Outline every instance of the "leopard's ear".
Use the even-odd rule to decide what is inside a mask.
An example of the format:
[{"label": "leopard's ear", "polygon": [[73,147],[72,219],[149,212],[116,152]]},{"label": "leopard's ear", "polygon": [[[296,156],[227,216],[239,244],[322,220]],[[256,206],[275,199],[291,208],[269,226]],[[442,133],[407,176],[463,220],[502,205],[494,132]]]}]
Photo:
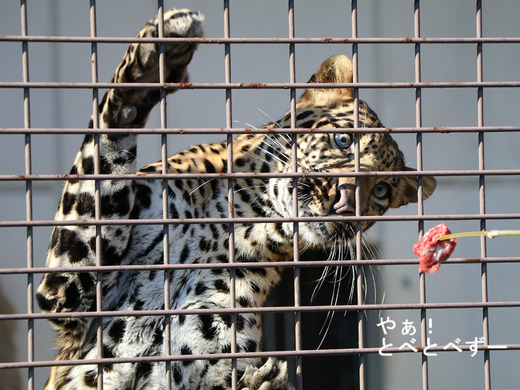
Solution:
[{"label": "leopard's ear", "polygon": [[[309,83],[353,83],[353,73],[351,60],[346,55],[336,55],[325,60],[320,66],[316,73],[310,78]],[[332,100],[353,100],[353,88],[332,88],[328,89],[320,88],[307,88],[300,98],[299,102],[304,103],[314,103],[315,105],[324,104]]]},{"label": "leopard's ear", "polygon": [[[417,193],[418,187],[418,176],[405,176],[400,178],[400,181],[395,191],[390,207],[397,208],[410,203],[417,203],[418,199]],[[436,187],[436,179],[432,176],[422,176],[423,201],[432,195]],[[416,169],[404,167],[402,171],[414,171]]]}]

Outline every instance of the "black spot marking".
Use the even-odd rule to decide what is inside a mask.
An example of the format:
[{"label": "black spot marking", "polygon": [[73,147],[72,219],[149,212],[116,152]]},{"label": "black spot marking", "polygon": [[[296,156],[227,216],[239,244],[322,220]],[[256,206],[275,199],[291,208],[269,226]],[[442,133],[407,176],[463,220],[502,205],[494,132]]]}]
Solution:
[{"label": "black spot marking", "polygon": [[137,378],[141,381],[145,381],[151,373],[152,371],[152,364],[148,362],[138,362],[136,366],[136,378]]},{"label": "black spot marking", "polygon": [[268,162],[272,161],[273,157],[272,157],[274,153],[274,150],[272,146],[269,146],[267,149],[265,156],[265,160]]},{"label": "black spot marking", "polygon": [[[314,126],[315,122],[314,120],[309,120],[307,121],[306,121],[298,123],[298,127],[303,128],[312,128]],[[318,127],[317,124],[316,127]]]},{"label": "black spot marking", "polygon": [[91,157],[86,157],[82,159],[82,163],[83,173],[86,174],[93,174],[94,172],[94,166],[93,157],[89,156]]},{"label": "black spot marking", "polygon": [[242,348],[243,352],[256,352],[257,345],[256,341],[252,339],[248,339],[246,343]]},{"label": "black spot marking", "polygon": [[[103,358],[107,358],[110,359],[115,357],[114,353],[113,352],[108,346],[104,345],[103,344],[102,356]],[[111,371],[113,368],[113,364],[104,364],[103,366],[103,370],[106,372]]]},{"label": "black spot marking", "polygon": [[80,283],[81,287],[83,291],[93,291],[95,287],[93,274],[87,273],[81,272],[83,273],[78,273],[78,279]]},{"label": "black spot marking", "polygon": [[[102,215],[106,216],[119,215],[126,215],[130,210],[129,195],[130,191],[128,187],[126,186],[120,190],[110,195],[103,195],[101,198],[101,209]],[[150,202],[148,199],[148,205]],[[136,196],[140,193],[138,192]]]},{"label": "black spot marking", "polygon": [[282,237],[286,237],[286,234],[283,228],[283,224],[280,222],[276,223],[275,224],[275,229],[280,236]]},{"label": "black spot marking", "polygon": [[59,288],[69,280],[69,278],[65,276],[63,276],[57,273],[51,273],[46,275],[45,282],[46,289],[53,294],[56,294]]},{"label": "black spot marking", "polygon": [[214,281],[214,286],[216,290],[222,292],[227,293],[229,292],[229,288],[227,284],[224,280],[220,279],[218,279]]},{"label": "black spot marking", "polygon": [[249,281],[249,283],[252,289],[255,293],[259,293],[260,291],[260,290],[259,286],[255,283],[251,281]]},{"label": "black spot marking", "polygon": [[263,208],[262,208],[260,203],[259,202],[255,200],[250,205],[254,213],[258,216],[266,216],[266,215]]},{"label": "black spot marking", "polygon": [[253,268],[249,269],[249,271],[260,276],[265,277],[267,274],[267,272],[265,268]]},{"label": "black spot marking", "polygon": [[175,188],[176,186],[179,190],[183,190],[184,189],[183,182],[181,179],[175,179],[174,182]]},{"label": "black spot marking", "polygon": [[208,290],[208,288],[203,282],[198,282],[195,288],[195,291],[196,295],[200,296],[201,295],[206,291]]},{"label": "black spot marking", "polygon": [[212,237],[214,240],[218,240],[220,237],[220,235],[217,228],[214,224],[210,224],[209,226],[212,233]]},{"label": "black spot marking", "polygon": [[235,165],[238,167],[242,167],[246,164],[246,160],[243,158],[237,158],[235,161]]},{"label": "black spot marking", "polygon": [[155,172],[157,171],[156,167],[152,165],[149,165],[145,167],[140,169],[140,172],[146,173],[150,173]]},{"label": "black spot marking", "polygon": [[78,195],[76,205],[76,210],[79,215],[86,215],[93,216],[94,214],[94,205],[95,203],[94,198],[91,194],[83,192]]},{"label": "black spot marking", "polygon": [[[186,345],[183,345],[181,348],[181,355],[192,355],[193,353],[190,347]],[[184,360],[182,362],[184,366],[187,366],[193,363],[195,361],[191,360]]]},{"label": "black spot marking", "polygon": [[[73,165],[70,171],[70,175],[77,175],[78,173],[78,168],[74,165]],[[71,185],[77,184],[79,182],[76,180],[70,180],[67,182]]]},{"label": "black spot marking", "polygon": [[237,193],[239,193],[241,200],[245,203],[249,203],[251,201],[251,197],[249,193],[246,191],[240,191]]},{"label": "black spot marking", "polygon": [[251,305],[250,301],[246,297],[242,296],[238,298],[238,302],[240,306],[245,307],[250,307]]},{"label": "black spot marking", "polygon": [[154,337],[154,344],[157,345],[162,345],[164,339],[163,330],[159,327],[158,326],[155,330]]},{"label": "black spot marking", "polygon": [[142,309],[144,305],[144,301],[140,300],[136,300],[134,305],[133,310],[138,311],[142,310]]},{"label": "black spot marking", "polygon": [[216,334],[216,330],[213,325],[213,316],[211,315],[199,315],[199,317],[201,324],[201,331],[204,338],[208,340],[213,340]]},{"label": "black spot marking", "polygon": [[126,328],[126,323],[124,319],[120,318],[118,318],[112,325],[109,330],[108,333],[109,335],[113,340],[116,344],[121,342],[121,341],[124,336]]},{"label": "black spot marking", "polygon": [[182,234],[185,235],[187,233],[191,226],[192,225],[186,224],[183,225]]},{"label": "black spot marking", "polygon": [[140,203],[143,207],[148,208],[150,207],[151,203],[151,191],[150,187],[147,186],[142,184],[137,184],[136,187],[135,200]]},{"label": "black spot marking", "polygon": [[38,304],[42,311],[47,312],[52,310],[56,304],[56,299],[48,299],[42,295],[38,293],[37,292],[36,296],[38,303]]},{"label": "black spot marking", "polygon": [[84,376],[84,382],[86,386],[91,387],[97,387],[97,375],[96,371],[94,371],[90,370],[92,371],[87,371]]},{"label": "black spot marking", "polygon": [[178,219],[179,217],[179,215],[174,203],[171,203],[169,206],[169,213],[170,218],[174,219]]},{"label": "black spot marking", "polygon": [[63,307],[69,309],[74,309],[78,307],[80,303],[80,293],[78,288],[76,282],[71,282],[65,291],[65,303],[64,301]]},{"label": "black spot marking", "polygon": [[190,251],[188,245],[186,244],[183,248],[180,255],[179,260],[182,264],[186,262],[190,253]]},{"label": "black spot marking", "polygon": [[68,192],[65,192],[62,197],[62,212],[64,215],[68,215],[71,211],[74,204],[76,198],[75,194],[72,194]]},{"label": "black spot marking", "polygon": [[[102,246],[101,250],[102,264],[105,265],[116,265],[120,264],[122,255],[117,253],[116,248],[112,247],[108,239],[102,238]],[[95,251],[96,243],[96,238],[92,237],[89,241],[89,245],[92,251]]]},{"label": "black spot marking", "polygon": [[206,239],[201,238],[199,242],[199,247],[202,252],[207,252],[209,245],[208,241],[204,240]]},{"label": "black spot marking", "polygon": [[252,231],[254,227],[254,225],[252,224],[247,227],[245,232],[244,233],[244,239],[248,240],[250,237]]},{"label": "black spot marking", "polygon": [[216,173],[216,170],[214,166],[211,162],[206,159],[204,159],[204,165],[207,173]]},{"label": "black spot marking", "polygon": [[82,260],[87,257],[88,253],[88,247],[81,241],[79,239],[76,232],[68,229],[60,229],[57,237],[56,244],[54,247],[54,253],[57,258],[68,252],[69,254],[69,259],[71,263],[76,263]]},{"label": "black spot marking", "polygon": [[267,173],[271,171],[270,170],[269,165],[265,162],[264,162],[261,167],[261,170],[259,170],[263,173]]},{"label": "black spot marking", "polygon": [[306,119],[308,117],[314,113],[314,111],[310,110],[306,110],[308,111],[304,111],[298,114],[296,119],[299,121]]},{"label": "black spot marking", "polygon": [[225,344],[223,345],[222,345],[221,349],[221,353],[226,354],[232,353],[231,352],[231,345],[229,344]]},{"label": "black spot marking", "polygon": [[183,378],[183,376],[178,364],[174,364],[172,368],[173,372],[173,377],[176,384],[180,384],[182,382]]},{"label": "black spot marking", "polygon": [[[225,255],[218,255],[216,259],[218,263],[227,263],[228,261],[228,257]],[[227,248],[227,245],[226,246]]]}]

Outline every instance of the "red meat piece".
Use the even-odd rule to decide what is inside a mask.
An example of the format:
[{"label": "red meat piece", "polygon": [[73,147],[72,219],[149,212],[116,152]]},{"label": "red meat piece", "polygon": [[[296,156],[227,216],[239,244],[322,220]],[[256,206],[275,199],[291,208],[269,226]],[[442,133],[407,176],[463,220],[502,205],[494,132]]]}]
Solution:
[{"label": "red meat piece", "polygon": [[420,258],[419,268],[419,272],[433,273],[437,271],[442,263],[449,258],[456,246],[456,238],[439,241],[439,237],[446,235],[451,234],[445,223],[440,224],[435,226],[426,233],[420,241],[413,246],[413,251]]}]

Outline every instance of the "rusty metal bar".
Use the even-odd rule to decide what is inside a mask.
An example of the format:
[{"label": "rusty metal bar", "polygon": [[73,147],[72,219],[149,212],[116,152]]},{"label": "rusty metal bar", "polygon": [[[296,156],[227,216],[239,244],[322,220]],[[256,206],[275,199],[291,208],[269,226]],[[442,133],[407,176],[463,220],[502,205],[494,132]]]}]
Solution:
[{"label": "rusty metal bar", "polygon": [[289,128],[242,128],[238,127],[232,128],[180,128],[170,127],[166,129],[156,128],[138,128],[134,129],[130,128],[120,129],[116,128],[108,129],[76,128],[39,128],[33,127],[29,129],[19,128],[0,128],[0,134],[82,134],[126,134],[130,132],[135,132],[141,134],[168,134],[193,135],[216,134],[220,135],[235,134],[293,134],[306,133],[310,132],[318,134],[335,134],[344,132],[369,134],[374,133],[413,134],[420,132],[424,134],[436,134],[490,132],[496,133],[507,132],[520,132],[520,126],[484,126],[480,127],[474,126],[447,126],[441,127],[433,126],[426,127],[396,127],[374,128],[336,128],[328,129]]},{"label": "rusty metal bar", "polygon": [[[164,341],[164,352],[166,356],[171,356],[171,316],[164,316],[164,329],[163,333]],[[165,175],[168,171],[168,144],[167,133],[161,132],[161,173]],[[160,110],[160,125],[163,132],[167,127],[167,114],[166,109],[167,105],[166,96],[166,90],[161,87],[159,104]],[[164,220],[169,219],[169,187],[167,179],[162,179],[162,215]],[[164,305],[166,309],[171,309],[170,297],[171,293],[170,284],[170,271],[166,268],[163,273],[163,283]],[[170,251],[169,226],[166,222],[163,226],[163,264],[168,265],[170,260]],[[159,44],[159,80],[160,84],[164,84],[166,79],[165,70],[165,64],[166,58],[165,54],[164,41]],[[157,0],[158,38],[164,38],[164,4],[163,0]],[[165,366],[165,389],[171,388],[172,369],[171,364],[171,360],[167,360]]]},{"label": "rusty metal bar", "polygon": [[[477,116],[478,126],[484,126],[484,91],[482,87],[477,88]],[[484,378],[486,390],[491,390],[491,375],[490,364],[491,356],[487,349],[484,353]],[[488,302],[487,264],[482,262],[481,267],[481,279],[482,303]],[[479,209],[481,214],[486,214],[485,190],[485,174],[479,177]],[[477,43],[477,54],[476,58],[477,64],[477,81],[483,81],[483,52],[482,43]],[[478,158],[480,170],[485,170],[484,147],[484,133],[479,131],[478,134]],[[482,0],[476,0],[476,37],[482,37]],[[485,345],[489,345],[489,315],[487,307],[483,307],[482,311],[483,321],[483,333]],[[485,258],[487,255],[487,244],[485,239],[480,238],[481,256]],[[486,218],[480,219],[480,230],[486,230]]]},{"label": "rusty metal bar", "polygon": [[[231,264],[224,263],[210,264],[170,264],[166,265],[162,264],[144,265],[127,265],[123,268],[120,266],[104,266],[66,267],[60,267],[48,268],[44,267],[20,268],[4,268],[0,269],[0,275],[31,274],[55,273],[104,272],[120,272],[149,271],[154,270],[158,271],[165,270],[206,269],[234,269],[241,268],[298,267],[344,267],[360,265],[372,265],[376,266],[395,265],[418,265],[418,259],[392,259],[370,260],[336,260],[332,263],[328,263],[322,259],[314,261],[302,260],[295,265],[292,261],[288,262],[279,261],[247,263],[238,262]],[[516,263],[520,262],[520,257],[497,257],[475,258],[459,258],[453,257],[445,266],[452,264],[483,263]]]},{"label": "rusty metal bar", "polygon": [[[292,350],[245,353],[223,353],[192,355],[173,355],[168,358],[172,361],[180,361],[207,360],[260,357],[261,358],[274,357],[281,358],[294,357],[297,353],[303,356],[352,355],[356,355],[361,353],[368,354],[377,354],[380,348],[351,348],[296,351]],[[0,363],[0,369],[7,368],[47,367],[54,366],[77,366],[89,364],[104,364],[108,365],[122,363],[144,363],[163,362],[168,360],[160,356],[145,356],[147,357],[123,358],[115,358],[80,360],[42,361],[34,362],[29,364],[25,362]],[[478,351],[501,351],[505,349],[499,346],[478,346]],[[397,353],[410,354],[415,352],[402,350],[398,348],[395,347],[386,349],[388,352]],[[520,350],[520,344],[508,344],[506,349],[513,351]],[[431,346],[430,351],[452,353],[454,350],[446,351],[441,347],[435,347]],[[463,351],[470,351],[471,346],[464,346],[462,345],[458,347]]]},{"label": "rusty metal bar", "polygon": [[47,43],[51,42],[64,43],[118,43],[122,44],[139,43],[165,43],[174,41],[213,45],[218,44],[299,44],[414,44],[418,43],[425,44],[503,44],[520,43],[520,37],[417,37],[350,37],[346,38],[328,37],[311,37],[307,38],[287,37],[250,37],[246,38],[236,37],[228,37],[180,38],[174,37],[170,38],[147,38],[125,37],[97,37],[73,36],[3,35],[0,38],[0,42],[20,42]]},{"label": "rusty metal bar", "polygon": [[[415,89],[415,111],[416,115],[415,122],[416,127],[422,127],[422,89],[419,87]],[[414,65],[415,71],[415,82],[420,83],[422,79],[421,74],[421,44],[416,42],[415,47]],[[428,357],[425,353],[421,353],[422,384],[422,390],[429,390],[428,368],[429,370]],[[429,345],[429,340],[427,330],[427,316],[426,309],[421,309],[420,314],[421,321],[420,325],[421,331],[421,345]],[[420,174],[423,170],[422,139],[422,133],[418,132],[416,135],[416,148],[417,170]],[[414,0],[414,37],[418,39],[421,35],[420,28],[420,0]],[[422,177],[419,175],[417,194],[418,199],[417,206],[417,215],[424,215]],[[424,273],[420,273],[419,278],[419,297],[420,303],[426,303],[426,278]],[[424,233],[424,221],[418,220],[418,234],[421,238]]]},{"label": "rusty metal bar", "polygon": [[[375,177],[417,176],[418,172],[408,171],[367,171],[363,172],[340,173],[336,172],[306,172],[254,173],[243,172],[211,173],[179,173],[157,174],[106,174],[98,175],[94,174],[80,175],[61,174],[49,175],[42,174],[20,175],[12,174],[4,175],[0,175],[0,181],[4,181],[23,182],[27,180],[36,181],[58,181],[81,180],[100,180],[121,179],[144,180],[179,179],[217,179],[240,178],[294,178],[317,177],[359,177],[368,176]],[[443,170],[439,171],[435,170],[422,171],[420,176],[442,176],[446,177],[455,176],[513,176],[520,175],[520,169],[488,169],[484,170]]]},{"label": "rusty metal bar", "polygon": [[26,320],[31,319],[35,320],[61,318],[100,318],[121,317],[165,316],[168,315],[193,315],[253,313],[317,312],[326,312],[330,311],[334,312],[363,311],[369,310],[373,311],[390,310],[429,310],[494,308],[513,308],[520,307],[520,301],[499,301],[486,303],[478,302],[454,302],[398,304],[366,304],[336,305],[332,306],[328,305],[302,306],[278,306],[270,307],[266,306],[258,307],[210,309],[185,309],[157,310],[145,310],[135,311],[129,310],[113,311],[91,312],[44,313],[22,314],[0,314],[0,320]]},{"label": "rusty metal bar", "polygon": [[[355,230],[356,253],[355,256],[358,261],[363,260],[362,248],[363,244],[362,231],[362,224],[358,217],[361,217],[361,186],[360,177],[356,176],[355,181],[355,215],[357,219]],[[355,268],[356,297],[357,303],[361,307],[365,304],[364,284],[364,276],[363,269],[359,264]],[[363,350],[365,346],[365,311],[360,309],[357,313],[357,330],[358,348]],[[366,355],[362,353],[358,355],[358,377],[360,390],[365,390],[367,385],[366,380]],[[358,11],[357,0],[351,0],[351,33],[353,38],[358,38]],[[358,61],[358,47],[357,43],[352,43],[352,65],[353,85],[359,84]],[[354,133],[354,172],[359,174],[360,170],[360,133]],[[354,85],[353,90],[354,127],[359,128],[359,89]]]},{"label": "rusty metal bar", "polygon": [[[27,323],[27,362],[33,362],[35,349],[34,321],[29,319]],[[31,134],[25,133],[25,175],[32,175],[32,143]],[[33,227],[29,225],[26,229],[26,249],[27,269],[33,268]],[[26,220],[30,222],[33,218],[33,212],[32,210],[33,202],[32,181],[27,179],[25,188],[26,204]],[[34,282],[33,278],[34,274],[27,273],[27,310],[28,314],[34,313]],[[29,53],[28,42],[22,41],[22,75],[24,83],[29,81]],[[31,126],[30,91],[27,87],[24,91],[23,103],[24,107],[24,127],[28,130]],[[21,0],[21,30],[22,36],[27,36],[28,31],[27,10],[27,4],[26,0]],[[30,390],[34,389],[34,368],[29,367],[27,374],[27,388]]]},{"label": "rusty metal bar", "polygon": [[[516,88],[520,87],[520,81],[493,81],[471,82],[462,81],[450,82],[369,82],[347,83],[313,83],[312,87],[317,89],[348,88],[371,89],[399,89],[422,88]],[[275,82],[221,83],[194,83],[118,83],[117,88],[147,89],[154,88],[179,89],[267,89],[305,89],[309,87],[308,83],[297,82],[293,84],[285,82]],[[114,88],[113,83],[103,82],[15,82],[7,81],[5,82],[0,82],[0,88],[25,89],[23,88],[52,89],[58,88],[63,89],[89,89],[96,88],[103,89]]]},{"label": "rusty metal bar", "polygon": [[421,216],[415,215],[394,215],[349,217],[349,216],[340,217],[332,216],[293,217],[289,218],[279,217],[257,217],[247,218],[243,217],[225,218],[203,218],[181,219],[141,219],[137,220],[133,219],[93,220],[71,220],[63,221],[47,220],[19,221],[0,221],[0,227],[55,226],[102,226],[128,224],[129,225],[161,225],[165,223],[172,224],[202,224],[207,223],[224,224],[228,224],[233,222],[237,224],[246,223],[265,223],[288,222],[317,222],[340,221],[347,222],[370,221],[376,222],[379,221],[431,221],[472,220],[486,219],[491,220],[505,220],[520,219],[520,213],[488,214],[480,214],[429,214]]},{"label": "rusty metal bar", "polygon": [[[229,226],[228,238],[229,242],[228,247],[228,256],[230,265],[235,263],[235,224],[232,222],[234,218],[234,181],[232,176],[228,180],[228,216],[231,221],[228,226]],[[232,89],[226,88],[225,106],[226,126],[229,129],[233,127],[232,106]],[[225,42],[224,49],[224,55],[225,77],[226,84],[231,83],[232,76],[231,69],[231,45]],[[223,0],[224,36],[229,39],[231,33],[230,4],[229,0]],[[236,268],[229,268],[230,296],[230,309],[236,308]],[[237,353],[237,315],[234,313],[230,315],[231,353]],[[233,173],[234,169],[233,158],[233,139],[232,135],[228,133],[226,140],[227,166],[227,171]],[[232,390],[237,390],[238,379],[238,374],[237,359],[231,359],[231,382]]]},{"label": "rusty metal bar", "polygon": [[[301,282],[300,267],[293,267],[293,289],[294,303],[295,307],[301,306]],[[294,330],[295,350],[298,351],[302,350],[302,318],[300,312],[295,312],[294,317]],[[289,43],[289,80],[291,84],[296,83],[296,60],[295,47],[294,43]],[[292,172],[298,172],[298,149],[297,144],[298,138],[298,134],[294,133],[291,136],[291,158],[290,162]],[[295,7],[294,0],[288,0],[288,34],[289,38],[295,38]],[[298,222],[293,222],[293,260],[296,265],[300,260],[300,252],[299,245],[300,239]],[[297,390],[303,390],[303,360],[301,355],[296,355],[295,357],[296,373],[295,371],[296,381],[295,385]],[[292,178],[292,216],[297,218],[299,205],[298,204],[298,177]],[[296,89],[290,88],[290,119],[291,127],[296,128]]]},{"label": "rusty metal bar", "polygon": [[[93,128],[100,128],[99,117],[99,90],[95,86],[92,90],[92,120]],[[101,179],[95,179],[94,210],[94,220],[101,220]],[[97,324],[96,333],[96,343],[97,355],[99,359],[103,358],[103,317],[96,317]],[[98,83],[98,64],[97,53],[98,51],[96,42],[91,42],[91,75],[93,84]],[[101,171],[100,166],[101,147],[100,142],[100,134],[94,134],[94,174],[99,175]],[[96,274],[96,284],[95,282],[96,294],[95,303],[97,312],[101,312],[103,299],[102,296],[102,279],[103,273],[98,271]],[[102,225],[96,225],[95,244],[96,266],[101,266]],[[96,5],[96,0],[90,0],[90,32],[92,37],[97,36]],[[97,390],[103,390],[103,364],[98,364],[97,371]]]}]

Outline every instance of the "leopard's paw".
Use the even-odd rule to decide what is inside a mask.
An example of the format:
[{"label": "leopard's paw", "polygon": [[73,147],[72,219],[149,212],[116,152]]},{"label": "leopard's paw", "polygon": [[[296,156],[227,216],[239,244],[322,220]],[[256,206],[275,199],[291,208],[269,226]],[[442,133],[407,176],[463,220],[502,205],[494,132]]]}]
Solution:
[{"label": "leopard's paw", "polygon": [[246,390],[286,390],[293,389],[288,380],[288,376],[287,363],[284,361],[279,361],[274,358],[270,358],[260,367],[249,366],[242,377],[239,382],[239,388]]},{"label": "leopard's paw", "polygon": [[[202,14],[185,9],[178,10],[174,9],[165,13],[164,18],[164,37],[175,37],[198,38],[204,36],[203,25],[204,18]],[[179,42],[165,45],[165,50],[167,61],[171,66],[178,65],[185,65],[190,61],[185,58],[187,54],[192,54],[197,45],[192,42],[186,42],[182,43]],[[153,22],[157,23],[157,19]]]},{"label": "leopard's paw", "polygon": [[[160,100],[159,88],[119,88],[115,87],[108,90],[102,102],[101,110],[102,127],[110,128],[133,127],[143,127],[151,110]],[[160,61],[161,43],[140,42],[131,44],[116,71],[112,80],[113,83],[159,83],[161,79],[160,74]],[[187,82],[189,78],[187,68],[198,43],[188,40],[175,40],[163,42],[164,52],[164,82],[169,83],[178,83]],[[163,26],[164,38],[197,38],[203,36],[203,16],[199,13],[184,9],[175,9],[165,13]],[[136,37],[140,38],[157,38],[159,34],[159,22],[156,18],[149,21],[140,31]],[[166,93],[176,92],[174,88],[167,88]]]},{"label": "leopard's paw", "polygon": [[[93,275],[86,273],[70,274],[72,273],[53,273],[44,274],[44,277],[38,288],[36,296],[39,304],[43,312],[56,313],[64,312],[85,311],[90,305],[90,299],[95,293]],[[85,287],[89,287],[90,291],[85,290]]]},{"label": "leopard's paw", "polygon": [[[118,83],[138,82],[145,83],[154,83],[159,82],[159,65],[160,43],[136,43],[129,46],[128,50],[115,75],[113,82]],[[203,16],[199,13],[184,9],[175,9],[164,13],[164,38],[195,38],[203,36]],[[183,82],[187,80],[187,73],[186,68],[190,61],[198,43],[187,41],[173,41],[164,44],[165,62],[165,82]],[[136,37],[140,38],[157,38],[159,34],[159,21],[157,17],[148,22],[140,31]]]}]

